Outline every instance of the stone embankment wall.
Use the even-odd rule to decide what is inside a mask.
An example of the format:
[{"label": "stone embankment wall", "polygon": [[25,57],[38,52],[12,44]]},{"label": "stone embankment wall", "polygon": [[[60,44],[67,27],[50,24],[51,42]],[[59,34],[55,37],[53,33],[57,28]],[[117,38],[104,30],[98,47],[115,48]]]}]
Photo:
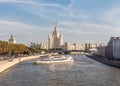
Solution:
[{"label": "stone embankment wall", "polygon": [[115,59],[111,60],[104,57],[94,55],[90,56],[92,55],[87,55],[87,57],[88,57],[95,60],[108,65],[120,68],[120,61],[118,60],[113,60]]},{"label": "stone embankment wall", "polygon": [[40,55],[36,56],[22,57],[13,59],[13,61],[7,61],[9,60],[3,61],[1,61],[0,64],[0,73],[1,73],[7,69],[19,63],[19,62],[31,59],[38,58],[41,56],[42,56],[44,55]]}]

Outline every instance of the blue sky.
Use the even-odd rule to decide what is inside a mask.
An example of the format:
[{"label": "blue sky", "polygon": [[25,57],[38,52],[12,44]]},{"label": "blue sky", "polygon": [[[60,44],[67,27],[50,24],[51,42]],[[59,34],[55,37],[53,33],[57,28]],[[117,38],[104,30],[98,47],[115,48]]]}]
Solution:
[{"label": "blue sky", "polygon": [[0,0],[0,40],[8,40],[11,34],[13,34],[14,35],[17,42],[18,43],[30,44],[30,42],[35,42],[39,43],[43,41],[47,42],[48,36],[50,34],[51,34],[54,28],[54,22],[57,21],[58,23],[58,29],[60,32],[64,37],[64,41],[68,41],[71,43],[78,42],[79,44],[83,44],[87,42],[107,43],[110,37],[113,36],[120,36],[119,31],[120,33],[120,0]]}]

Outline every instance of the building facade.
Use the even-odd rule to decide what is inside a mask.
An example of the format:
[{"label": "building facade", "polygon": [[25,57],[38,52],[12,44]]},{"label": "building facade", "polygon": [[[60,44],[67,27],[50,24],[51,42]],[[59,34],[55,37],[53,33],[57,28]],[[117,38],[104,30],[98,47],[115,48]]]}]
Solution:
[{"label": "building facade", "polygon": [[65,42],[63,49],[66,50],[85,50],[85,47],[82,45],[77,44],[79,43],[70,44],[69,42]]},{"label": "building facade", "polygon": [[63,42],[63,36],[59,34],[57,27],[57,26],[56,24],[53,32],[51,36],[50,34],[48,37],[48,48],[51,49],[55,49],[62,48]]},{"label": "building facade", "polygon": [[111,37],[109,42],[108,43],[108,57],[118,59],[120,59],[120,37]]},{"label": "building facade", "polygon": [[83,50],[86,48],[82,45],[77,44],[79,43],[70,44],[69,42],[65,42],[64,44],[63,39],[63,37],[58,31],[57,25],[56,24],[53,32],[51,36],[50,34],[48,37],[48,49],[56,49],[69,50]]},{"label": "building facade", "polygon": [[48,47],[47,49],[47,44],[44,42],[39,43],[41,44],[31,42],[31,43],[30,47],[33,48],[37,47],[35,48],[46,49],[47,51]]},{"label": "building facade", "polygon": [[106,57],[106,46],[99,46],[97,49],[97,55],[101,56]]},{"label": "building facade", "polygon": [[107,45],[108,46],[102,46],[98,47],[98,53],[97,54],[101,56],[104,56],[109,59],[120,59],[120,37],[111,37]]},{"label": "building facade", "polygon": [[71,46],[69,42],[65,42],[64,46],[63,47],[64,50],[70,50],[71,49],[70,45]]},{"label": "building facade", "polygon": [[13,36],[12,34],[10,38],[8,41],[9,43],[14,44],[16,43],[16,41],[14,37]]},{"label": "building facade", "polygon": [[41,42],[40,44],[40,48],[43,49],[47,49],[47,46],[45,42]]},{"label": "building facade", "polygon": [[85,46],[85,50],[88,51],[96,51],[98,46],[98,44],[96,43],[86,43]]}]

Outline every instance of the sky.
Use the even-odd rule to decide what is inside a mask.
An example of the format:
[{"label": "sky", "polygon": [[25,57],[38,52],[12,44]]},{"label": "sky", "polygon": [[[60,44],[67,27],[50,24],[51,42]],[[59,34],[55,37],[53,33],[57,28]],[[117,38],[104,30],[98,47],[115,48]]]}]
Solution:
[{"label": "sky", "polygon": [[76,42],[80,44],[89,43],[107,43],[112,36],[120,36],[120,0],[0,0],[0,40],[7,40],[10,38],[11,34],[13,34],[17,42],[17,43],[21,43],[25,44],[30,45],[31,42],[35,42],[38,43],[43,42],[43,41],[47,43],[48,39],[48,35],[52,34],[52,32],[54,29],[55,25],[55,21],[57,21],[58,31],[62,34],[64,38],[64,42],[68,42],[72,43]]}]

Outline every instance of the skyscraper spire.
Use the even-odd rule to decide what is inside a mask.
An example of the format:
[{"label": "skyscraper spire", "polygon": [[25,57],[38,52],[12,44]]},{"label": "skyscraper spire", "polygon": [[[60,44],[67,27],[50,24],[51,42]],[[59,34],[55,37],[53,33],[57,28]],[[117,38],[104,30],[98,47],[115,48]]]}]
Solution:
[{"label": "skyscraper spire", "polygon": [[59,37],[59,34],[57,26],[57,22],[55,20],[55,25],[53,33],[54,37]]},{"label": "skyscraper spire", "polygon": [[57,21],[55,21],[55,26],[54,31],[57,31]]},{"label": "skyscraper spire", "polygon": [[48,41],[48,45],[50,49],[56,49],[61,48],[61,47],[63,44],[63,37],[59,34],[57,26],[57,22],[55,20],[55,24],[53,33],[50,37],[49,35]]}]

